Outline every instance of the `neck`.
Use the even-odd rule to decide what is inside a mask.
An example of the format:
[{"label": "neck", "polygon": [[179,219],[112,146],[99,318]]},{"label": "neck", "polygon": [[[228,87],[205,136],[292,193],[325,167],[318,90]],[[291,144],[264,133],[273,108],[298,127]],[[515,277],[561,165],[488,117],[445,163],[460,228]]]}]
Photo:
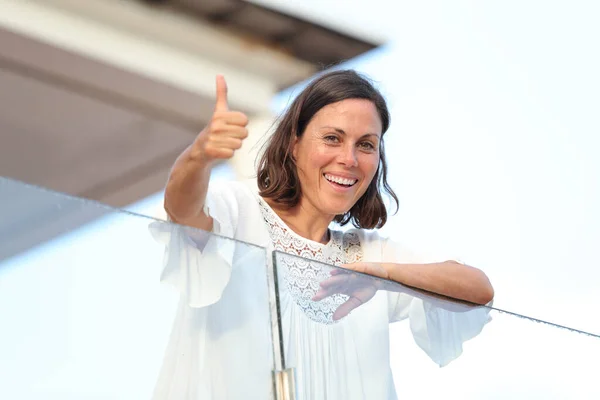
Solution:
[{"label": "neck", "polygon": [[297,234],[305,238],[316,242],[325,243],[329,242],[329,232],[328,227],[334,216],[328,216],[318,212],[311,207],[304,205],[302,201],[292,209],[283,209],[277,204],[268,199],[264,199],[285,223],[291,229]]}]

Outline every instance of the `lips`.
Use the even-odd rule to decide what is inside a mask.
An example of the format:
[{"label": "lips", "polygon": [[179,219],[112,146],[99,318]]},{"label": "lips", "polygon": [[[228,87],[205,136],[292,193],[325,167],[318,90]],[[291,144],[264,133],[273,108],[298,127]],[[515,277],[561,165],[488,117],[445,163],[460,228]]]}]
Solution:
[{"label": "lips", "polygon": [[343,186],[350,187],[357,183],[359,179],[348,177],[343,177],[336,175],[325,173],[323,176],[330,182],[338,184]]}]

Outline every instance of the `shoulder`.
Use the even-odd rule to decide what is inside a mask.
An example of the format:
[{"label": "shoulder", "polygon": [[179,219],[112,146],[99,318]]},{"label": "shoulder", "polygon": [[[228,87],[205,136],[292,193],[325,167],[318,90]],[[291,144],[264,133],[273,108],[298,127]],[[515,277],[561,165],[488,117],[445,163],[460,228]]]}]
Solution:
[{"label": "shoulder", "polygon": [[219,180],[215,182],[210,182],[208,192],[208,196],[219,198],[224,201],[233,201],[242,202],[252,200],[256,200],[257,193],[258,193],[255,181],[251,180],[244,181],[226,180]]},{"label": "shoulder", "polygon": [[239,215],[246,217],[252,214],[260,214],[258,189],[255,181],[249,181],[221,180],[216,182],[210,183],[207,196],[207,203],[213,207],[222,210],[226,208],[236,221]]},{"label": "shoulder", "polygon": [[262,246],[267,244],[268,235],[265,234],[264,223],[260,210],[258,192],[255,181],[250,181],[218,180],[220,181],[210,183],[206,202],[207,214],[211,215],[219,224],[221,231],[215,232],[226,236]]},{"label": "shoulder", "polygon": [[364,253],[364,261],[381,262],[412,263],[419,263],[432,262],[437,259],[434,255],[422,252],[408,245],[402,241],[395,240],[389,237],[378,230],[350,229],[344,232],[344,236],[354,237],[359,241]]},{"label": "shoulder", "polygon": [[360,251],[363,260],[374,262],[381,261],[384,247],[387,239],[380,234],[377,230],[369,230],[350,228],[335,232],[340,236],[344,248],[348,250]]}]

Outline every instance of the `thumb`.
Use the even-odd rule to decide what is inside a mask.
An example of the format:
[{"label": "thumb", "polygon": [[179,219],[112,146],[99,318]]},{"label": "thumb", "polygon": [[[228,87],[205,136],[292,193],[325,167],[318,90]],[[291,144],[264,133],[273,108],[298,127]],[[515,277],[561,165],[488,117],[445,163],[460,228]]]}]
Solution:
[{"label": "thumb", "polygon": [[222,75],[217,75],[216,80],[216,98],[215,111],[229,111],[227,96],[227,85],[225,79]]}]

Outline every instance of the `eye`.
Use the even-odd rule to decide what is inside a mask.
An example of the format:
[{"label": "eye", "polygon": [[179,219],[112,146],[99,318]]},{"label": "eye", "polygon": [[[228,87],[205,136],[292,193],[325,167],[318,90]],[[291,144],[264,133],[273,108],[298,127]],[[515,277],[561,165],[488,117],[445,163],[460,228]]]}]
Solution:
[{"label": "eye", "polygon": [[335,143],[339,142],[339,138],[337,136],[333,135],[327,135],[323,138],[326,142]]},{"label": "eye", "polygon": [[361,149],[371,151],[375,150],[375,146],[370,142],[368,142],[370,141],[360,142],[359,146]]}]

